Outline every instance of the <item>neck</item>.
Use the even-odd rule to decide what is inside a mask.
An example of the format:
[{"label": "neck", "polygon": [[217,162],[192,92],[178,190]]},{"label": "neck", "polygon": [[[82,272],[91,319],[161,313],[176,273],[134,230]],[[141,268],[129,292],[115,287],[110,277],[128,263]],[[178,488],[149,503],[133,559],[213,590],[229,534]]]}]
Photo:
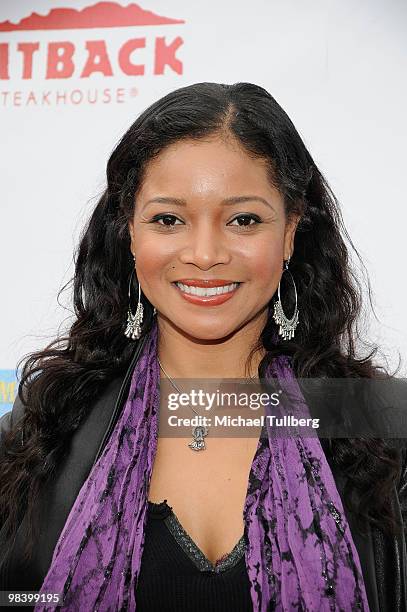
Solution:
[{"label": "neck", "polygon": [[[247,325],[230,336],[217,340],[203,340],[192,337],[173,325],[169,320],[157,315],[158,333],[158,355],[161,362],[166,371],[171,378],[258,378],[258,365],[266,352],[263,346],[257,350],[247,365],[247,360],[253,347],[257,345],[259,337],[265,323],[264,317],[260,320]],[[161,376],[165,376],[161,370]]]}]

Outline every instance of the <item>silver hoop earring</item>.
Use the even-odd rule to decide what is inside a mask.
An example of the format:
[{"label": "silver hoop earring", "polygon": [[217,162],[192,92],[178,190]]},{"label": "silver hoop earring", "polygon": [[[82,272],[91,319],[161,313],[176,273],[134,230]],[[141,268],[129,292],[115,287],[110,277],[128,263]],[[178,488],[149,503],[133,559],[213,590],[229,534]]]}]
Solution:
[{"label": "silver hoop earring", "polygon": [[291,319],[286,316],[283,309],[281,301],[280,288],[281,278],[278,287],[278,300],[275,302],[273,318],[277,325],[279,325],[279,333],[283,338],[285,340],[289,340],[293,338],[299,321],[299,311],[297,305],[298,302],[297,297],[297,292],[293,274],[288,270],[289,258],[284,263],[283,275],[287,271],[290,275],[293,283],[295,295],[295,307],[293,315]]},{"label": "silver hoop earring", "polygon": [[131,283],[135,270],[133,269],[130,276],[128,294],[129,300],[129,304],[127,318],[127,324],[126,329],[124,333],[127,338],[134,340],[139,339],[141,335],[141,327],[143,320],[144,308],[141,302],[141,289],[139,281],[138,284],[138,302],[136,312],[133,316],[130,305],[131,291]]}]

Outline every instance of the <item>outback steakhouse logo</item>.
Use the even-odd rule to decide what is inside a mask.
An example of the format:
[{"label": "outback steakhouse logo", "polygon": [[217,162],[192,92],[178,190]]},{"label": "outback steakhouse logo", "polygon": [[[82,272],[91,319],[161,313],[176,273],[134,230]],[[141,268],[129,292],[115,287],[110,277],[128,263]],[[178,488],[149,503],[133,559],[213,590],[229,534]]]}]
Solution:
[{"label": "outback steakhouse logo", "polygon": [[[16,23],[8,21],[0,22],[0,106],[44,106],[70,104],[121,103],[138,94],[139,78],[183,74],[183,63],[177,55],[184,39],[177,33],[184,20],[165,17],[146,10],[134,3],[125,7],[113,2],[101,2],[80,10],[72,8],[54,8],[46,15],[32,14]],[[30,40],[16,40],[16,32],[30,33]],[[92,36],[92,29],[104,29],[105,36]],[[20,84],[19,90],[4,89],[5,84]],[[38,91],[34,86],[45,84],[48,88]],[[110,87],[112,78],[119,87]],[[66,87],[74,81],[78,87]],[[158,26],[156,36],[151,26]]]}]

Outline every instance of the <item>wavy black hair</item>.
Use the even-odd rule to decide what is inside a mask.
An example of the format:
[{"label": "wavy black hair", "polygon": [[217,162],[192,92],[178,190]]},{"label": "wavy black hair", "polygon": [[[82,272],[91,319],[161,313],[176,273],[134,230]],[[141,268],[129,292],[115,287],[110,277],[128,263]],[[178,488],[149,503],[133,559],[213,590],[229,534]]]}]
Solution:
[{"label": "wavy black hair", "polygon": [[[24,364],[17,394],[25,407],[24,415],[4,440],[5,452],[0,464],[0,520],[5,523],[11,542],[23,512],[27,514],[30,527],[25,553],[29,556],[35,532],[34,507],[42,487],[55,472],[68,449],[73,434],[80,425],[96,398],[110,380],[126,370],[134,350],[134,342],[126,338],[124,332],[128,303],[128,284],[133,265],[128,224],[133,215],[135,200],[149,162],[168,146],[183,139],[199,139],[214,136],[232,137],[249,155],[266,160],[270,180],[283,196],[287,216],[294,213],[302,215],[296,233],[290,269],[296,281],[301,319],[293,340],[276,342],[275,325],[271,315],[258,341],[267,351],[259,366],[259,376],[263,377],[269,361],[282,352],[291,356],[295,374],[299,377],[375,377],[386,372],[373,363],[376,352],[374,346],[365,357],[357,357],[359,335],[358,322],[362,304],[362,285],[352,270],[349,251],[354,248],[344,226],[337,201],[288,116],[272,96],[262,87],[248,83],[227,84],[199,83],[173,91],[150,106],[137,118],[115,147],[107,164],[107,184],[82,235],[75,259],[75,272],[72,281],[75,319],[67,335],[58,337],[45,348],[24,358],[18,365]],[[399,473],[398,453],[382,441],[374,439],[336,439],[324,444],[327,457],[345,472],[350,483],[345,502],[360,517],[364,516],[384,530],[392,531],[395,527],[389,504],[390,493]],[[143,335],[151,328],[153,306],[142,296],[147,320]],[[351,499],[352,490],[360,493],[355,500]]]}]

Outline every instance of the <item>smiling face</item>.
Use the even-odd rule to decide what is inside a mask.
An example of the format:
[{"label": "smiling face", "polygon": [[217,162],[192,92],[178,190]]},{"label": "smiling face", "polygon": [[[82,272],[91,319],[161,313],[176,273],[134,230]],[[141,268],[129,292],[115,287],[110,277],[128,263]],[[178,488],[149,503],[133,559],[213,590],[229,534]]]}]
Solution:
[{"label": "smiling face", "polygon": [[[136,259],[136,272],[143,292],[157,310],[159,321],[197,340],[220,340],[238,331],[253,330],[259,335],[267,319],[267,305],[275,292],[282,272],[283,260],[292,254],[296,220],[288,222],[282,197],[269,181],[265,161],[251,158],[233,139],[226,141],[218,136],[207,140],[182,140],[164,149],[159,156],[148,163],[142,185],[135,198],[134,216],[129,225],[132,252]],[[205,289],[192,289],[188,286],[199,281],[215,281],[219,284],[228,286],[216,290],[221,296],[211,297]]]}]

